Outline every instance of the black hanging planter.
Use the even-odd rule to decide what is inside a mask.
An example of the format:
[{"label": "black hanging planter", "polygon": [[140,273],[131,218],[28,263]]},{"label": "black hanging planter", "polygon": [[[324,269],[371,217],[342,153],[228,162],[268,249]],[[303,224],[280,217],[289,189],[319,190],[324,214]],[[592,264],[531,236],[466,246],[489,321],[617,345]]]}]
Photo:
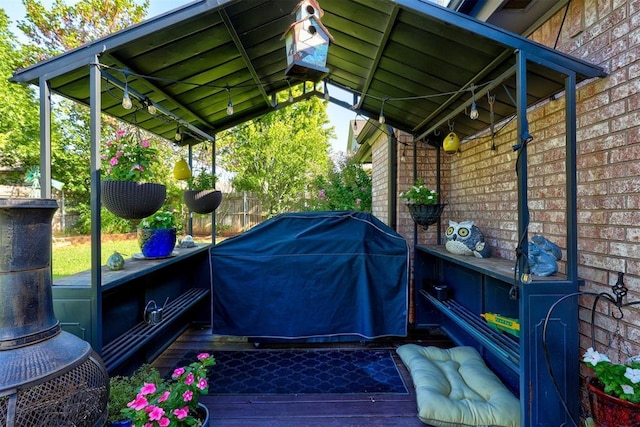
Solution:
[{"label": "black hanging planter", "polygon": [[141,219],[149,216],[156,212],[164,203],[166,196],[166,186],[162,184],[152,183],[145,183],[126,181],[112,181],[101,181],[101,203],[111,212],[115,215],[127,219]]},{"label": "black hanging planter", "polygon": [[193,212],[201,214],[211,213],[220,205],[222,198],[222,193],[218,190],[187,190],[183,192],[183,200],[189,209]]},{"label": "black hanging planter", "polygon": [[429,225],[436,223],[440,217],[444,208],[447,204],[407,204],[410,213],[412,218],[417,224],[422,225],[424,230],[427,230]]}]

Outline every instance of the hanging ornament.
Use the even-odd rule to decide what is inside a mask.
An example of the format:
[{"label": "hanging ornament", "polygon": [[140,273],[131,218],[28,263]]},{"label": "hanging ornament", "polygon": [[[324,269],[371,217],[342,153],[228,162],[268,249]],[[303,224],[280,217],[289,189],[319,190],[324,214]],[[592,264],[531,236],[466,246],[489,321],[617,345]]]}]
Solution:
[{"label": "hanging ornament", "polygon": [[186,180],[190,178],[192,174],[188,164],[184,159],[180,159],[175,165],[173,169],[173,174],[175,179],[180,180]]},{"label": "hanging ornament", "polygon": [[455,132],[454,133],[453,124],[450,123],[449,126],[450,133],[444,138],[443,143],[443,148],[446,154],[454,154],[458,151],[460,144],[459,138]]}]

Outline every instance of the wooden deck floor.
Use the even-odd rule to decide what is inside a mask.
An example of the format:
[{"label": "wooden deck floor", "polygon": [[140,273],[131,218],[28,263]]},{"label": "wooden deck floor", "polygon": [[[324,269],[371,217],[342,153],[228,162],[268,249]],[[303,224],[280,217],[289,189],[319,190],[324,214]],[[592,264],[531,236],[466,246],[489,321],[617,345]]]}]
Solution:
[{"label": "wooden deck floor", "polygon": [[[209,408],[212,427],[358,427],[363,426],[426,427],[417,417],[415,391],[409,374],[394,351],[394,357],[410,393],[406,395],[382,395],[378,394],[364,395],[244,395],[226,396],[214,395],[202,396],[200,401]],[[238,350],[255,348],[254,344],[244,339],[233,339],[211,335],[210,329],[191,329],[186,332],[152,363],[164,374],[169,372],[188,351],[208,349],[215,355],[215,350]],[[452,344],[446,336],[435,333],[400,341],[385,340],[380,342],[325,344],[261,344],[261,347],[294,348],[308,348],[312,346],[326,348],[352,348],[367,349],[394,348],[408,342],[449,348]]]}]

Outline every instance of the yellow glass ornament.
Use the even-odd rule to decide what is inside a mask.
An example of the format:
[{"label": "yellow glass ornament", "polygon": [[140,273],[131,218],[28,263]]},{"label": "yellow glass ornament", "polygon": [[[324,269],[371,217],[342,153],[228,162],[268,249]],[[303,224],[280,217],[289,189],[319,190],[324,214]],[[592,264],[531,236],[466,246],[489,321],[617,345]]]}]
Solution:
[{"label": "yellow glass ornament", "polygon": [[459,149],[460,143],[459,137],[454,132],[450,132],[443,141],[443,148],[445,153],[452,154],[456,153]]},{"label": "yellow glass ornament", "polygon": [[191,171],[188,164],[184,159],[180,159],[175,165],[173,169],[173,174],[175,179],[180,180],[188,180],[191,176]]}]

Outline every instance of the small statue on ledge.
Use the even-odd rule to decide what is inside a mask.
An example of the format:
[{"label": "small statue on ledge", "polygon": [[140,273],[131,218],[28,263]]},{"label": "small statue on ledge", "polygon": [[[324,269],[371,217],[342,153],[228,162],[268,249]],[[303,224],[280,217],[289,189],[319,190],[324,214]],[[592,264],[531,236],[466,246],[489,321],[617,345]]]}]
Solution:
[{"label": "small statue on ledge", "polygon": [[528,261],[531,273],[538,276],[548,276],[556,274],[558,270],[557,260],[562,259],[562,252],[558,245],[539,235],[534,235],[528,245]]},{"label": "small statue on ledge", "polygon": [[446,231],[446,240],[445,247],[449,252],[460,255],[473,255],[478,258],[487,258],[491,256],[490,248],[486,243],[483,234],[478,227],[474,225],[474,221],[470,220],[463,221],[459,223],[451,220],[449,220],[449,226]]}]

